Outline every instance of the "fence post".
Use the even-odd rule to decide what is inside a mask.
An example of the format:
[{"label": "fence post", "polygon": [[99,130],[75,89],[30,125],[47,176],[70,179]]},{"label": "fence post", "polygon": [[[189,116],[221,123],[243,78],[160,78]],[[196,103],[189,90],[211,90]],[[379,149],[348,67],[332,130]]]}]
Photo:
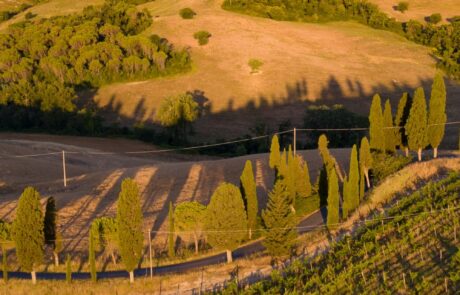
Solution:
[{"label": "fence post", "polygon": [[149,239],[149,255],[150,271],[150,278],[153,279],[153,269],[152,252],[152,248],[151,233],[149,229],[148,233]]},{"label": "fence post", "polygon": [[66,187],[67,186],[66,171],[65,154],[65,152],[63,149],[62,153],[62,157],[63,173],[63,177],[64,187]]},{"label": "fence post", "polygon": [[296,128],[294,128],[293,131],[293,152],[295,156],[296,154],[296,141],[297,143],[296,138]]}]

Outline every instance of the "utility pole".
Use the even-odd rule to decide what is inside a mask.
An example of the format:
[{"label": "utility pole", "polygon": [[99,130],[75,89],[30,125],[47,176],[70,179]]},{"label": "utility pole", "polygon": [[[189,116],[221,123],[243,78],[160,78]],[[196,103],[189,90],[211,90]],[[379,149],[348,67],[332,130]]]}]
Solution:
[{"label": "utility pole", "polygon": [[149,253],[150,269],[150,276],[152,280],[153,278],[153,269],[152,252],[152,248],[151,233],[152,232],[148,231],[149,241]]},{"label": "utility pole", "polygon": [[296,128],[294,128],[293,131],[293,152],[295,156],[296,154]]},{"label": "utility pole", "polygon": [[62,153],[62,157],[63,173],[63,177],[64,187],[68,186],[67,185],[66,172],[65,155],[65,151],[63,149]]}]

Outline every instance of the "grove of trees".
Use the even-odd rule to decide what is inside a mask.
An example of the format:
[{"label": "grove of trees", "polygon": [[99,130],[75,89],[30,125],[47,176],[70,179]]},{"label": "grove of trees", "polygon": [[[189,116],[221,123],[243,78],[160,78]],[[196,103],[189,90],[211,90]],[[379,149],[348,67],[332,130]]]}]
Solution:
[{"label": "grove of trees", "polygon": [[[62,130],[65,126],[60,126],[66,119],[52,114],[62,112],[73,114],[80,112],[91,112],[85,108],[78,109],[76,91],[100,86],[111,82],[124,80],[143,79],[185,71],[190,68],[190,56],[186,50],[175,50],[167,40],[156,35],[148,36],[140,34],[152,24],[152,17],[146,9],[139,10],[132,4],[119,0],[107,0],[102,6],[87,6],[83,12],[64,16],[58,16],[47,19],[35,19],[16,24],[0,35],[0,112],[16,122],[6,126],[18,128],[38,128],[59,126]],[[25,114],[17,113],[9,113],[9,109],[16,109],[23,106]],[[36,110],[40,110],[41,116],[37,118]],[[29,118],[32,113],[35,117]]]}]

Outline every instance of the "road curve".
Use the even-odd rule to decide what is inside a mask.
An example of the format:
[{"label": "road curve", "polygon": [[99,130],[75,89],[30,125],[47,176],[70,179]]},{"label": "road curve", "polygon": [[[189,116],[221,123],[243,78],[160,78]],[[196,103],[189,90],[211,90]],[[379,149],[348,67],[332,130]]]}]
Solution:
[{"label": "road curve", "polygon": [[[226,262],[226,253],[221,253],[212,256],[176,264],[154,267],[153,272],[154,275],[161,275],[179,273],[197,269]],[[325,217],[327,213],[327,209],[324,207],[322,208],[301,221],[298,226],[298,233],[301,234],[311,231],[323,226],[325,223]],[[262,251],[265,249],[260,240],[241,247],[233,251],[233,256],[234,260],[240,259]],[[121,271],[115,271],[97,272],[97,279],[128,278],[129,276],[128,272],[120,270]],[[44,272],[37,272],[37,280],[66,280],[66,273]],[[30,273],[22,272],[8,272],[8,278],[27,279],[31,279]],[[76,272],[72,273],[72,280],[83,280],[90,279],[91,277],[89,272]],[[139,268],[134,271],[135,277],[144,277],[150,275],[150,268]],[[0,279],[4,276],[0,271]]]}]

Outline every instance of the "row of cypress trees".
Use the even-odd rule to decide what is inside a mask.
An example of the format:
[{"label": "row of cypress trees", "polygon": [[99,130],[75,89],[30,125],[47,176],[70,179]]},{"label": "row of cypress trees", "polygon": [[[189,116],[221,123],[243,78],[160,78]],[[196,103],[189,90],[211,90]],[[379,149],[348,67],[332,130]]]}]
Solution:
[{"label": "row of cypress trees", "polygon": [[[32,187],[27,187],[20,196],[17,207],[16,216],[8,230],[2,224],[2,242],[11,240],[20,266],[23,271],[30,272],[33,284],[36,284],[36,271],[43,262],[45,250],[45,244],[52,245],[55,263],[59,264],[58,254],[62,249],[62,240],[57,230],[57,213],[54,198],[50,197],[47,201],[45,215],[43,214],[40,193]],[[117,229],[117,246],[126,269],[130,275],[130,282],[134,282],[134,270],[141,258],[143,246],[143,218],[140,203],[139,191],[135,182],[131,179],[125,179],[122,184],[117,205],[116,225]],[[89,239],[89,257],[91,277],[96,281],[95,247],[97,239],[91,229]],[[4,274],[4,279],[7,279],[7,261],[6,248],[2,247]],[[66,262],[67,281],[71,280],[71,268],[69,256]]]},{"label": "row of cypress trees", "polygon": [[[327,155],[323,157],[324,169],[326,170],[327,182],[327,223],[328,227],[332,228],[340,222],[341,216],[344,221],[351,212],[357,208],[364,197],[365,187],[366,182],[368,188],[370,187],[369,172],[373,165],[373,160],[369,143],[366,137],[363,137],[359,148],[359,156],[356,144],[352,147],[350,156],[349,173],[343,177],[342,186],[342,201],[340,201],[340,194],[339,177],[340,169],[336,163],[335,159],[329,152],[323,142],[327,142],[326,135],[321,135],[318,146],[320,154]],[[340,212],[340,203],[343,205]]]},{"label": "row of cypress trees", "polygon": [[390,99],[386,100],[383,112],[381,106],[381,99],[378,94],[374,95],[370,110],[369,118],[370,128],[369,132],[370,136],[370,147],[375,150],[383,152],[395,152],[397,146],[408,154],[409,150],[417,152],[418,160],[421,161],[422,157],[422,150],[429,145],[433,148],[435,159],[437,155],[438,148],[444,136],[445,128],[445,124],[447,120],[446,111],[446,88],[442,75],[438,72],[433,81],[428,111],[424,91],[422,87],[416,88],[413,98],[408,94],[404,93],[399,102],[397,111],[393,120]]},{"label": "row of cypress trees", "polygon": [[168,253],[170,257],[175,256],[175,239],[176,235],[187,240],[191,234],[195,244],[195,252],[198,252],[198,241],[202,236],[206,236],[206,242],[213,247],[227,250],[227,261],[232,261],[231,251],[240,245],[242,241],[255,237],[264,236],[263,244],[275,259],[289,254],[297,236],[296,227],[297,222],[296,213],[296,202],[299,198],[304,199],[312,195],[312,190],[307,163],[299,156],[294,154],[291,148],[281,152],[278,137],[274,136],[272,141],[269,165],[275,172],[275,183],[269,194],[268,202],[259,219],[259,208],[253,166],[250,160],[246,161],[240,180],[240,188],[230,183],[221,183],[212,195],[210,202],[207,207],[196,202],[183,202],[174,209],[171,203],[168,216],[169,222]]}]

